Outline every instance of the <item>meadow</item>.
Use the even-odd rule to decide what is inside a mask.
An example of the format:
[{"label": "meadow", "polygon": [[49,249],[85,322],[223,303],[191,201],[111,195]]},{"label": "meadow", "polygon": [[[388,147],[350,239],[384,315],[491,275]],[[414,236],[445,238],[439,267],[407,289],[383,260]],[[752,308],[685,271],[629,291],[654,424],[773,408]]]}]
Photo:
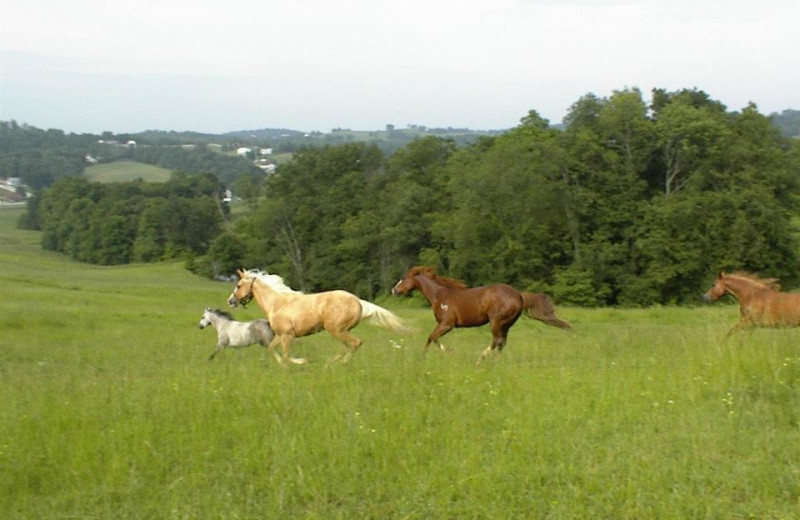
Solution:
[{"label": "meadow", "polygon": [[86,168],[84,174],[89,181],[94,182],[102,182],[104,183],[134,181],[140,179],[149,182],[164,182],[170,179],[172,171],[158,166],[127,160],[121,160],[108,163],[97,164]]},{"label": "meadow", "polygon": [[[324,361],[340,349],[331,336],[320,334],[296,341],[293,352],[316,362],[284,370],[259,346],[223,352],[209,364],[216,333],[197,327],[204,306],[223,307],[233,285],[193,277],[178,263],[101,267],[77,263],[38,247],[39,233],[14,229],[19,210],[0,210],[0,513],[1,518],[228,519],[240,518],[375,519],[657,519],[788,519],[800,516],[800,330],[760,330],[720,342],[739,312],[735,305],[633,309],[556,309],[575,329],[569,333],[523,318],[512,328],[506,351],[476,367],[474,362],[491,337],[486,328],[456,330],[443,338],[451,353],[432,350],[424,360],[420,350],[435,321],[421,300],[386,297],[377,301],[407,320],[416,330],[402,337],[364,323],[353,331],[366,342],[349,364],[324,369]],[[234,312],[240,321],[262,317],[255,304]]]}]

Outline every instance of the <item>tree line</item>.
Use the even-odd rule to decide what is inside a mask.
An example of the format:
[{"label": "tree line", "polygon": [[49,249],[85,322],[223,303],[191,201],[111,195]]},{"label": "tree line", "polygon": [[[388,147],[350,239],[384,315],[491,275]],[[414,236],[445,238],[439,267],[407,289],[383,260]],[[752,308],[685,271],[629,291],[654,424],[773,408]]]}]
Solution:
[{"label": "tree line", "polygon": [[[624,89],[603,98],[588,93],[571,106],[563,129],[556,130],[533,110],[512,130],[460,147],[451,139],[431,136],[413,141],[388,157],[375,144],[359,143],[301,149],[265,181],[245,174],[234,184],[247,191],[248,211],[228,226],[222,224],[217,197],[221,184],[213,176],[183,177],[159,188],[140,183],[101,187],[72,179],[55,185],[33,203],[30,220],[43,229],[43,245],[86,261],[105,263],[158,260],[189,254],[188,268],[208,276],[230,275],[238,267],[259,267],[282,274],[292,286],[308,292],[343,287],[369,299],[387,292],[408,266],[429,264],[472,285],[505,281],[521,289],[550,292],[561,302],[585,305],[643,305],[694,302],[719,270],[745,269],[780,278],[788,288],[800,283],[798,227],[800,223],[800,142],[785,138],[753,104],[735,113],[700,90],[654,91],[648,105],[639,89]],[[185,188],[197,181],[205,188]]]},{"label": "tree line", "polygon": [[236,264],[268,268],[285,276],[293,286],[310,292],[342,286],[368,297],[386,293],[409,265],[429,264],[472,285],[504,281],[522,289],[548,291],[564,302],[588,305],[641,305],[695,301],[718,269],[746,269],[781,278],[788,287],[799,282],[797,225],[800,221],[800,145],[783,137],[754,104],[734,113],[699,90],[653,91],[649,106],[638,89],[624,89],[602,99],[589,93],[571,106],[564,131],[553,130],[534,110],[517,127],[499,136],[483,138],[471,146],[459,148],[450,140],[430,137],[414,141],[387,159],[375,146],[360,144],[302,150],[266,182],[265,198],[249,216],[237,221],[233,233],[226,236]]},{"label": "tree line", "polygon": [[28,211],[20,221],[21,227],[42,230],[42,248],[62,252],[80,261],[99,264],[124,264],[132,262],[151,262],[205,254],[213,240],[219,235],[224,219],[224,211],[218,198],[222,186],[214,175],[196,175],[174,174],[172,179],[166,183],[146,183],[141,181],[109,184],[91,183],[81,176],[66,177],[57,181],[48,189],[28,201]]}]

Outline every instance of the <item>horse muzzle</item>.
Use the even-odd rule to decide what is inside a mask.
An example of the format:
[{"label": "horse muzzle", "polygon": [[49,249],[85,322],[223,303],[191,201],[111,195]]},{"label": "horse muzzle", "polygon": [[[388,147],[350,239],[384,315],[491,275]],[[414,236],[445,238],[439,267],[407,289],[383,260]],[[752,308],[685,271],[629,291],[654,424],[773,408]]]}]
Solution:
[{"label": "horse muzzle", "polygon": [[238,298],[233,294],[229,297],[228,302],[229,306],[236,308],[240,303],[244,309],[248,305],[253,298],[252,292],[251,293],[241,298]]}]

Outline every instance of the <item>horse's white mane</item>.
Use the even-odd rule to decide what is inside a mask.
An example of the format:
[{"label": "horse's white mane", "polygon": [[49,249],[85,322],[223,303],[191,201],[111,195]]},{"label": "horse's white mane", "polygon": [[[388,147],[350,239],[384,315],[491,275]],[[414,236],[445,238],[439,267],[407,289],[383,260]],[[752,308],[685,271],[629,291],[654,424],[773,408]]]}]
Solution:
[{"label": "horse's white mane", "polygon": [[302,293],[291,288],[287,285],[281,276],[265,272],[258,269],[251,269],[247,271],[248,277],[252,277],[262,282],[276,292],[280,293],[295,294],[302,294]]}]

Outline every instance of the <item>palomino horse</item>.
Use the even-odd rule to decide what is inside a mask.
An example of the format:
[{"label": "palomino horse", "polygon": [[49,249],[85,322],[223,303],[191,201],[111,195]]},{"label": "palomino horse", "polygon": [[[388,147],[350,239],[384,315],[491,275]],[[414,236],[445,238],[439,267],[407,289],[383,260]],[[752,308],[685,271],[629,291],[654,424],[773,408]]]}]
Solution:
[{"label": "palomino horse", "polygon": [[437,275],[432,267],[417,266],[410,269],[406,274],[392,289],[392,295],[405,295],[416,289],[420,290],[431,305],[438,324],[428,338],[423,350],[425,354],[431,343],[436,343],[442,351],[447,349],[440,343],[439,338],[454,328],[479,326],[490,322],[493,341],[481,354],[477,362],[479,364],[491,351],[501,352],[506,343],[508,331],[517,320],[523,310],[523,298],[517,290],[507,284],[496,284],[473,288],[467,288],[463,282]]},{"label": "palomino horse", "polygon": [[337,290],[313,294],[304,294],[288,287],[280,276],[255,270],[246,271],[238,270],[239,280],[228,300],[229,305],[235,307],[240,303],[245,305],[254,298],[267,316],[275,336],[270,346],[275,347],[279,341],[282,348],[282,358],[280,362],[284,367],[289,355],[290,347],[294,338],[313,334],[324,329],[343,343],[347,350],[331,359],[328,364],[340,359],[345,363],[357,351],[363,341],[348,332],[364,319],[368,319],[377,325],[393,331],[401,332],[407,330],[399,318],[389,311],[343,290]]},{"label": "palomino horse", "polygon": [[722,273],[718,275],[714,284],[703,296],[704,300],[709,303],[715,301],[726,294],[730,294],[738,300],[740,307],[740,320],[726,333],[726,339],[732,334],[743,329],[752,329],[756,327],[800,327],[800,294],[788,293],[782,293],[777,279],[763,279],[753,274],[742,272],[736,272],[730,274]]},{"label": "palomino horse", "polygon": [[553,302],[551,297],[544,293],[540,293],[520,292],[523,299],[523,311],[528,317],[542,322],[546,324],[566,330],[571,330],[570,324],[565,321],[558,318],[555,314]]}]

